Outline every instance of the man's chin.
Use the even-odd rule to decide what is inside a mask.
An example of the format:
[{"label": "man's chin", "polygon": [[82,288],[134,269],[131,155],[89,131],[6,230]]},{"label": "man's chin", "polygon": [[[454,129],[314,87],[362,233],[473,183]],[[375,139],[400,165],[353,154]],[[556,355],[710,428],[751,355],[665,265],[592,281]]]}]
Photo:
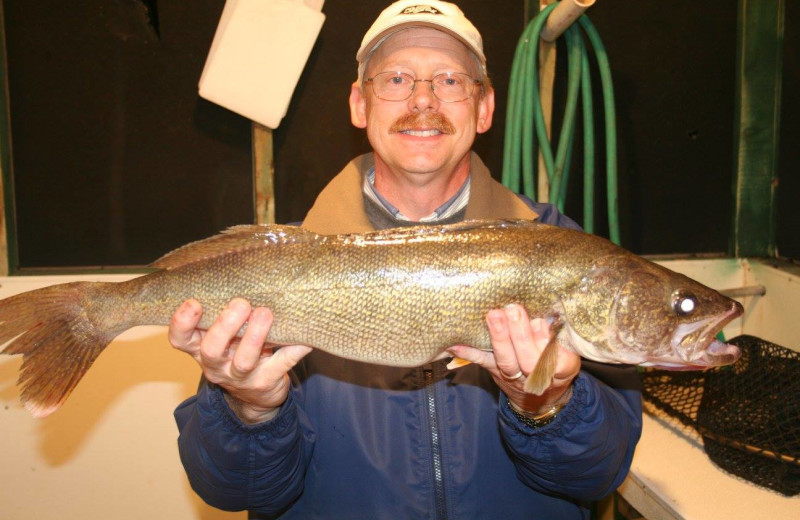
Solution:
[{"label": "man's chin", "polygon": [[[440,171],[448,166],[448,162],[443,158],[443,154],[434,150],[425,150],[426,146],[415,145],[408,147],[403,147],[394,152],[392,155],[382,162],[391,169],[400,170],[411,173],[416,173],[420,174],[431,173]],[[376,163],[385,156],[380,156],[380,158],[376,157]]]},{"label": "man's chin", "polygon": [[424,162],[420,161],[416,161],[411,163],[405,162],[398,164],[398,169],[399,169],[409,174],[418,175],[433,175],[447,170],[447,166],[445,163],[433,161]]}]

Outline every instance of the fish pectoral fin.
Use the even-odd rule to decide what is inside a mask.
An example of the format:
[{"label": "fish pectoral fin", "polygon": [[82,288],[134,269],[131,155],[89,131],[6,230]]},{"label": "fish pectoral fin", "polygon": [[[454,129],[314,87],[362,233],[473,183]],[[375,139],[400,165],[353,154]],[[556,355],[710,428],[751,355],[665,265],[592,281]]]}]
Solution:
[{"label": "fish pectoral fin", "polygon": [[542,395],[546,389],[550,387],[556,370],[559,350],[558,331],[561,327],[560,321],[551,326],[551,334],[549,342],[543,351],[534,369],[528,376],[524,385],[524,389],[527,393],[531,393],[537,395]]},{"label": "fish pectoral fin", "polygon": [[472,364],[472,362],[458,357],[453,357],[453,359],[447,364],[446,368],[449,370],[454,370]]}]

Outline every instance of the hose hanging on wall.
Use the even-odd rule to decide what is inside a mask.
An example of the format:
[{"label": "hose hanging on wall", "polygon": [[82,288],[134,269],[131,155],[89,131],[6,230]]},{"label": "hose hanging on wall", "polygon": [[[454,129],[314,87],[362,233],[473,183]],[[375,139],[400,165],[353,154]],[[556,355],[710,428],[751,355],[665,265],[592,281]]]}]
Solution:
[{"label": "hose hanging on wall", "polygon": [[523,194],[535,199],[535,185],[537,145],[542,157],[550,187],[549,201],[564,211],[579,95],[583,112],[584,173],[584,230],[594,233],[594,126],[591,83],[588,54],[580,29],[584,32],[592,47],[600,73],[605,117],[606,169],[609,236],[614,243],[620,244],[617,195],[617,167],[615,111],[613,88],[607,54],[597,31],[586,15],[581,15],[575,23],[565,31],[568,65],[567,98],[555,157],[549,140],[540,97],[538,63],[540,36],[548,16],[558,4],[546,6],[526,27],[517,46],[511,72],[508,99],[502,179],[504,186],[519,191],[521,179]]}]

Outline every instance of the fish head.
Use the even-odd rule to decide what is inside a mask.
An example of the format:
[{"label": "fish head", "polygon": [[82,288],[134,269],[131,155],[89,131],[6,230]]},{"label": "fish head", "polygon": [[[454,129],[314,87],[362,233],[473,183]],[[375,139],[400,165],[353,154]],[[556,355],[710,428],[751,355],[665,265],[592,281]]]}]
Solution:
[{"label": "fish head", "polygon": [[[720,342],[716,336],[730,321],[744,314],[741,304],[694,280],[641,258],[632,255],[599,259],[589,275],[584,277],[577,293],[571,296],[572,303],[565,306],[566,338],[581,355],[602,362],[625,363],[676,370],[703,369],[735,363],[741,355],[738,347]],[[585,305],[580,304],[581,294],[593,296],[584,297]]]}]

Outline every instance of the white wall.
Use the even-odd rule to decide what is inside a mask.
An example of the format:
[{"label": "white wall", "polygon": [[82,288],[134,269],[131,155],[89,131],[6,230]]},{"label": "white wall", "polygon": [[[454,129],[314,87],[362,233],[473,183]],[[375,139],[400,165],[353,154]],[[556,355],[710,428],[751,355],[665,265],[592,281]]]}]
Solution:
[{"label": "white wall", "polygon": [[[200,374],[199,368],[189,356],[173,350],[167,342],[165,328],[140,327],[123,334],[101,355],[63,407],[48,418],[35,419],[20,405],[15,384],[21,357],[0,356],[0,517],[4,520],[85,520],[97,518],[113,518],[117,520],[166,519],[230,520],[247,518],[245,513],[226,513],[207,506],[190,489],[178,457],[176,441],[178,433],[171,413],[180,402],[194,393]],[[22,277],[0,278],[0,298],[46,285],[73,280],[123,280],[124,276]]]}]

